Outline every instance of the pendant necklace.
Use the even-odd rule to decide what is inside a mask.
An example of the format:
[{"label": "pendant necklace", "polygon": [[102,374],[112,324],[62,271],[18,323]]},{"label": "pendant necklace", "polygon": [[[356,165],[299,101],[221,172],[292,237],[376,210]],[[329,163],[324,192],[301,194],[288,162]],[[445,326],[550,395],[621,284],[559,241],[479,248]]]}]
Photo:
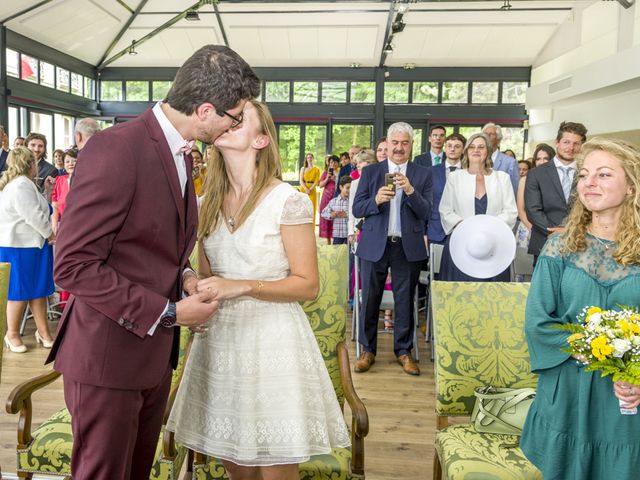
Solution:
[{"label": "pendant necklace", "polygon": [[597,236],[591,231],[589,231],[589,232],[596,241],[601,244],[605,251],[608,251],[610,247],[610,244],[604,241]]},{"label": "pendant necklace", "polygon": [[238,208],[234,214],[233,215],[229,214],[227,220],[227,222],[231,230],[231,232],[235,232],[236,222],[235,217],[236,217],[243,207],[246,194],[244,192],[240,197],[240,204]]}]

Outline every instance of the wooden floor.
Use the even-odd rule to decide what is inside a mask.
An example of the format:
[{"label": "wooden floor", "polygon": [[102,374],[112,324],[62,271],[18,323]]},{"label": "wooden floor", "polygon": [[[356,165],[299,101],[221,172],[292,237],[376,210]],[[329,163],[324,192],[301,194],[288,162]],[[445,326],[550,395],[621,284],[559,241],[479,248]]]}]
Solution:
[{"label": "wooden floor", "polygon": [[[420,367],[423,373],[417,378],[403,373],[393,354],[391,333],[379,333],[377,361],[369,372],[353,375],[355,387],[367,407],[370,421],[370,431],[365,443],[365,471],[367,480],[428,480],[432,477],[433,439],[435,426],[433,365],[429,358],[429,345],[424,343],[424,339],[420,341],[421,355]],[[22,381],[46,371],[43,363],[48,351],[41,347],[36,347],[32,325],[23,339],[29,350],[26,354],[14,354],[5,350],[2,365],[2,377],[0,385],[0,399],[6,399],[13,386]],[[6,414],[3,407],[0,416],[0,465],[3,472],[15,472],[15,452],[17,416]],[[64,406],[61,379],[34,396],[34,426]],[[355,344],[349,341],[352,367],[355,360]]]}]

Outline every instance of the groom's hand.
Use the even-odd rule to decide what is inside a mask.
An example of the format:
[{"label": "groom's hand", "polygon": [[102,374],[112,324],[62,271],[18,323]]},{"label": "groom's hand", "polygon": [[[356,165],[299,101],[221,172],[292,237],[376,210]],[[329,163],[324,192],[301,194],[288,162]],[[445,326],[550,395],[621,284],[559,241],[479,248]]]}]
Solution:
[{"label": "groom's hand", "polygon": [[219,301],[213,300],[213,295],[209,292],[196,293],[185,298],[176,303],[176,323],[181,326],[192,327],[197,327],[209,321],[213,315],[218,311]]}]

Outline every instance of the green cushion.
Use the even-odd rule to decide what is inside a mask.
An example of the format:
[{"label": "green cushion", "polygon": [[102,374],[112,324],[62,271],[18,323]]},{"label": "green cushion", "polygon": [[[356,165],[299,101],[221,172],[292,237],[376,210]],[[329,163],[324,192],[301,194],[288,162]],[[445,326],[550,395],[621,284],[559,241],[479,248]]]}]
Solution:
[{"label": "green cushion", "polygon": [[436,451],[441,459],[443,479],[456,480],[542,480],[542,474],[526,458],[519,447],[511,447],[506,445],[517,443],[519,437],[511,435],[502,435],[478,433],[472,424],[451,425],[441,431],[436,432],[435,443]]},{"label": "green cushion", "polygon": [[[356,479],[362,477],[351,475],[349,467],[351,457],[351,453],[349,449],[342,448],[332,449],[331,454],[312,456],[309,461],[300,465],[300,480],[347,480]],[[222,464],[217,460],[206,464],[195,464],[193,472],[193,480],[228,480],[228,477]]]},{"label": "green cushion", "polygon": [[[72,445],[71,417],[66,407],[50,417],[33,432],[33,441],[28,448],[18,450],[18,472],[38,473],[63,476],[70,475],[70,464]],[[155,461],[150,474],[150,480],[173,480],[178,478],[186,453],[186,448],[178,444],[176,445],[177,453],[175,460],[168,460],[162,457],[162,447],[163,435],[161,434],[156,448]]]},{"label": "green cushion", "polygon": [[440,415],[470,415],[475,401],[474,392],[476,387],[488,385],[516,388],[536,386],[536,376],[530,372],[530,361],[524,333],[524,313],[529,283],[446,282],[437,281],[432,287],[435,336],[436,412]]}]

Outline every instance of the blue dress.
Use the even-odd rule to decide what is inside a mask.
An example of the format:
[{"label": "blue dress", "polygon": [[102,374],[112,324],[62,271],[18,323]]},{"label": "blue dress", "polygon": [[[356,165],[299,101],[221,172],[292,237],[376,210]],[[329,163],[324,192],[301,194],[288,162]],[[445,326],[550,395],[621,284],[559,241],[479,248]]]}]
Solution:
[{"label": "blue dress", "polygon": [[567,346],[568,332],[551,328],[555,324],[573,322],[585,306],[598,306],[603,309],[616,309],[617,305],[640,306],[640,265],[621,266],[611,257],[616,245],[587,234],[585,252],[561,254],[562,238],[559,234],[551,236],[542,251],[534,272],[527,302],[525,327],[531,360],[531,370],[539,375],[537,396],[531,407],[525,423],[520,445],[525,455],[542,473],[545,480],[634,480],[640,478],[640,415],[621,415],[610,377],[602,378],[598,372],[585,372],[577,362],[559,349]]},{"label": "blue dress", "polygon": [[[508,268],[503,272],[494,277],[481,279],[470,276],[459,270],[451,258],[450,247],[450,238],[450,233],[446,238],[441,260],[440,271],[437,277],[438,280],[447,281],[478,282],[510,282],[510,269]],[[486,194],[479,199],[475,197],[475,215],[481,215],[486,214],[488,200]]]},{"label": "blue dress", "polygon": [[[54,293],[55,289],[53,278],[53,250],[46,240],[42,248],[34,248],[0,247],[0,262],[11,263],[11,268],[9,278],[8,301],[26,301],[49,296]],[[49,205],[50,214],[52,209]]]}]

